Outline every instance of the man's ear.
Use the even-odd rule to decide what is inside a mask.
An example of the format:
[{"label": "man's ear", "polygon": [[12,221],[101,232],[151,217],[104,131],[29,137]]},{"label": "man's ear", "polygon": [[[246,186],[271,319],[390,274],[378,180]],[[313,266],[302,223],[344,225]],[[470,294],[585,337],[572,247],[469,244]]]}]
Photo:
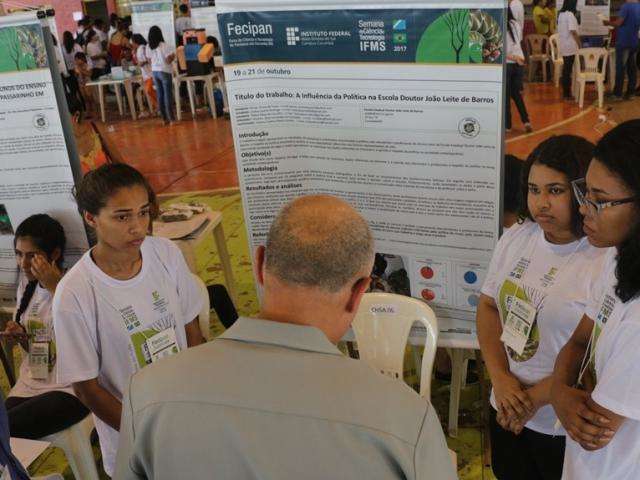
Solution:
[{"label": "man's ear", "polygon": [[352,285],[350,295],[346,306],[346,310],[350,313],[355,313],[359,307],[361,301],[364,294],[368,289],[371,281],[371,277],[363,277],[359,279]]},{"label": "man's ear", "polygon": [[264,286],[264,276],[265,254],[265,246],[258,246],[255,252],[254,259],[254,273],[257,280],[260,286]]}]

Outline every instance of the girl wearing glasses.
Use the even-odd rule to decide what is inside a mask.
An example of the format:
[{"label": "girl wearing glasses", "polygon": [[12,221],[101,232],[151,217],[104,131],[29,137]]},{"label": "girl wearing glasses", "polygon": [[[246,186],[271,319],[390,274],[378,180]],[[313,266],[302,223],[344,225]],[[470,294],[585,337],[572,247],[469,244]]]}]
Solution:
[{"label": "girl wearing glasses", "polygon": [[607,252],[605,267],[598,275],[584,316],[567,344],[562,348],[556,363],[552,388],[552,404],[568,435],[563,477],[568,480],[589,478],[625,480],[640,479],[640,323],[640,120],[633,120],[620,125],[604,136],[596,147],[593,160],[583,181],[574,182],[574,188],[584,219],[584,230],[591,244]]},{"label": "girl wearing glasses", "polygon": [[74,391],[94,415],[106,473],[111,476],[114,468],[122,406],[121,402],[130,377],[135,372],[156,361],[203,342],[197,319],[202,305],[201,293],[191,274],[179,249],[169,240],[147,236],[155,203],[155,194],[142,174],[126,164],[108,164],[88,173],[79,184],[75,193],[77,204],[85,222],[95,233],[97,242],[61,280],[53,299],[53,315],[58,344],[57,376],[59,381],[72,384]]},{"label": "girl wearing glasses", "polygon": [[584,310],[594,273],[600,269],[605,252],[592,246],[583,238],[581,217],[571,189],[571,182],[585,174],[593,153],[593,145],[582,138],[565,135],[551,138],[542,143],[531,153],[523,167],[521,183],[522,198],[527,200],[518,223],[502,236],[494,252],[477,311],[478,338],[492,382],[490,430],[492,449],[492,468],[497,479],[557,479],[561,478],[564,450],[564,432],[555,432],[556,417],[550,404],[551,377],[556,356],[577,325]]}]

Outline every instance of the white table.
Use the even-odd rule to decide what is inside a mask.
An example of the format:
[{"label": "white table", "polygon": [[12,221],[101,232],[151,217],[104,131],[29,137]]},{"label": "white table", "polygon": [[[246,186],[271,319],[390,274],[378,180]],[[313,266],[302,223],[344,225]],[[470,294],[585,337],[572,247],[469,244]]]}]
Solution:
[{"label": "white table", "polygon": [[208,211],[204,213],[206,220],[200,227],[190,234],[179,238],[173,238],[162,233],[162,222],[154,221],[154,235],[172,239],[179,246],[192,273],[196,274],[195,248],[210,234],[212,234],[217,248],[227,289],[233,301],[237,306],[237,299],[235,282],[226,243],[222,222],[222,213],[217,211]]},{"label": "white table", "polygon": [[124,72],[125,76],[122,78],[115,78],[110,75],[104,75],[93,81],[87,82],[87,86],[92,86],[96,88],[98,92],[100,106],[101,118],[102,122],[106,122],[105,106],[104,87],[110,85],[114,85],[119,112],[121,116],[124,115],[123,102],[120,86],[124,86],[125,91],[132,119],[137,120],[132,83],[134,76],[128,72]]}]

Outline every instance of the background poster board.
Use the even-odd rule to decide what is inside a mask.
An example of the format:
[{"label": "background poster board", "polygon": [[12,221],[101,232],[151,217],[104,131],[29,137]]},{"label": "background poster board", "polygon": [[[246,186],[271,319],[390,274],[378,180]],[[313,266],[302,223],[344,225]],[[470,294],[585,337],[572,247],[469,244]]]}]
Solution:
[{"label": "background poster board", "polygon": [[148,36],[149,30],[153,25],[157,25],[162,31],[165,43],[173,49],[176,48],[174,17],[174,13],[172,0],[150,0],[148,1],[138,1],[131,2],[132,20],[132,29],[134,33],[140,33],[148,42]]},{"label": "background poster board", "polygon": [[192,0],[191,5],[191,19],[193,28],[205,28],[207,36],[212,35],[220,42],[220,33],[218,27],[216,7],[207,5],[208,2],[195,2]]},{"label": "background poster board", "polygon": [[298,196],[317,192],[339,196],[355,206],[370,221],[378,254],[374,274],[381,289],[425,299],[435,310],[440,320],[447,319],[468,334],[475,329],[475,308],[500,227],[503,88],[502,28],[505,2],[497,0],[443,3],[425,0],[409,3],[397,1],[337,4],[324,0],[280,2],[269,0],[244,1],[239,7],[233,0],[218,0],[217,6],[235,148],[246,222],[252,249],[263,243],[271,221],[284,203]]},{"label": "background poster board", "polygon": [[71,266],[88,247],[86,232],[71,193],[74,182],[74,174],[79,175],[78,164],[59,78],[53,47],[40,22],[35,12],[0,17],[0,160],[0,301],[0,305],[14,302],[17,270],[14,254],[13,235],[16,227],[27,217],[36,213],[48,213],[62,223],[67,236],[66,265]]}]

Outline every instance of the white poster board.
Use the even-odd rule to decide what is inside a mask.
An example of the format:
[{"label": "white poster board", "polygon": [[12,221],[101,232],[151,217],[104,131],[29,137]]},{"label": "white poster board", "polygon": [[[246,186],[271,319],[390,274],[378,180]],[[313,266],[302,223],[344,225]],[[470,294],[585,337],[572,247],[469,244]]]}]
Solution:
[{"label": "white poster board", "polygon": [[245,1],[239,6],[232,0],[219,0],[217,4],[234,141],[245,215],[251,248],[263,244],[269,227],[278,210],[291,199],[305,194],[324,193],[339,196],[357,208],[368,220],[375,236],[377,256],[374,283],[384,290],[413,296],[428,302],[435,310],[442,324],[463,322],[466,337],[475,332],[475,309],[500,227],[503,80],[502,33],[505,2],[498,0],[447,2],[446,8],[438,1],[395,1],[339,4],[325,0],[280,2],[268,0]]},{"label": "white poster board", "polygon": [[71,266],[88,247],[86,232],[71,193],[75,182],[69,152],[69,136],[65,137],[64,123],[56,98],[56,89],[51,69],[57,73],[57,66],[51,64],[51,50],[48,56],[41,23],[33,12],[0,17],[0,179],[0,290],[0,304],[10,304],[14,301],[17,272],[13,242],[14,229],[28,216],[38,213],[48,213],[62,223],[67,237],[66,264]]},{"label": "white poster board", "polygon": [[141,34],[148,42],[148,37],[149,29],[156,24],[162,31],[165,43],[173,49],[176,48],[174,17],[174,13],[172,0],[149,0],[147,1],[135,1],[131,2],[132,32]]},{"label": "white poster board", "polygon": [[191,15],[191,19],[193,28],[204,28],[206,32],[207,36],[213,36],[220,42],[220,34],[217,19],[216,7],[214,6],[197,7],[192,2]]}]

